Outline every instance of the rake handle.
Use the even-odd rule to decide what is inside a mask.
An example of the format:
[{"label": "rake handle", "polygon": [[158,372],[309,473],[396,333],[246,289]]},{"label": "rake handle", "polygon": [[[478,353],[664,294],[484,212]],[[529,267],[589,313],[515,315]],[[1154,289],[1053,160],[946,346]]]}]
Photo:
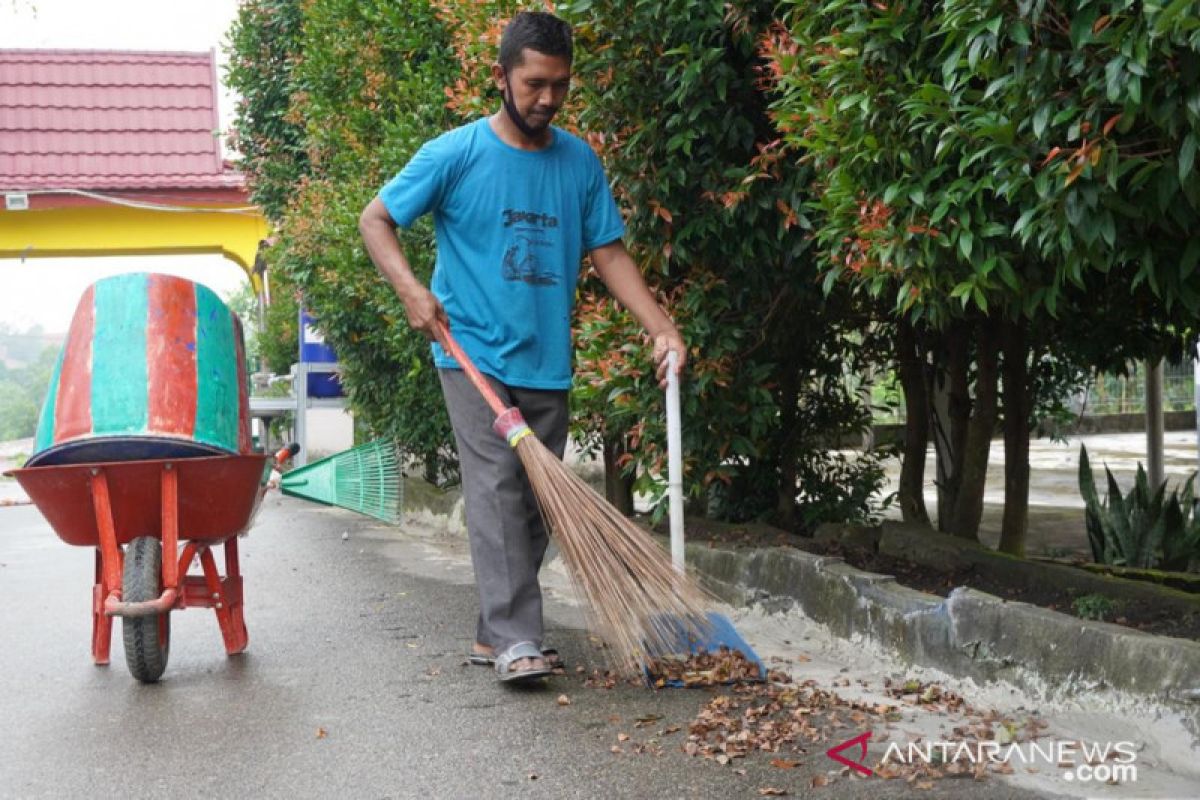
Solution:
[{"label": "rake handle", "polygon": [[454,338],[445,322],[438,319],[435,323],[435,333],[437,341],[458,363],[466,375],[482,396],[497,417],[502,417],[508,408]]}]

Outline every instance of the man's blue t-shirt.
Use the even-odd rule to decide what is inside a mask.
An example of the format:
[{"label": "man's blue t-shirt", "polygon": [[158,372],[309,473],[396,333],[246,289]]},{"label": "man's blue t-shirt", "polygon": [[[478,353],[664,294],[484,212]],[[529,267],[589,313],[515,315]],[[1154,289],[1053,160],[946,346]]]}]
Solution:
[{"label": "man's blue t-shirt", "polygon": [[[446,133],[426,143],[378,195],[395,223],[405,229],[424,213],[433,213],[438,249],[431,289],[447,311],[453,334],[480,369],[509,385],[537,389],[568,389],[571,382],[571,315],[582,254],[622,238],[624,226],[598,158],[583,140],[555,127],[551,145],[537,151],[518,150],[501,141],[485,118]],[[436,343],[432,346],[437,367],[459,366]]]}]

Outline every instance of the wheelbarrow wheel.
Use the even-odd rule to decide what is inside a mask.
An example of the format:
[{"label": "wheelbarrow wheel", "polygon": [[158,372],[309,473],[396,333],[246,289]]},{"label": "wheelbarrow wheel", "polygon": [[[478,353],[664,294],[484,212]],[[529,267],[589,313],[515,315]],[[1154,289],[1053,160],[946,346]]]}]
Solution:
[{"label": "wheelbarrow wheel", "polygon": [[[165,670],[169,651],[169,612],[152,616],[123,618],[123,639],[128,669],[137,680],[148,683],[156,682]],[[162,549],[160,540],[152,537],[140,537],[133,540],[127,548],[124,561],[122,599],[128,602],[142,602],[157,599],[161,592]]]}]

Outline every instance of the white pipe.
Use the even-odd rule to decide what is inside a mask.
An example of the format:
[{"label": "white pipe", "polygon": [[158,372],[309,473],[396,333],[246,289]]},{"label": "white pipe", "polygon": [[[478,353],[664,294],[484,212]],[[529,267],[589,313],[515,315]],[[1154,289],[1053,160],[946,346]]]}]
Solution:
[{"label": "white pipe", "polygon": [[681,426],[679,383],[676,368],[678,356],[672,349],[668,354],[666,405],[667,409],[668,483],[670,537],[672,561],[676,570],[682,573],[685,568],[682,467]]}]

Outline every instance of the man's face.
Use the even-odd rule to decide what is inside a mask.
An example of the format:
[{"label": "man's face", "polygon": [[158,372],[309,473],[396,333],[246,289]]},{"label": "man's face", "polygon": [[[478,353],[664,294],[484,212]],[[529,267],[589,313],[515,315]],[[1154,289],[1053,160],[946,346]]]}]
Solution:
[{"label": "man's face", "polygon": [[[546,55],[526,47],[522,52],[522,61],[508,72],[507,86],[501,83],[501,91],[511,91],[511,100],[521,118],[530,129],[536,133],[545,130],[564,102],[570,85],[571,64],[563,57]],[[498,81],[504,81],[503,71],[499,70]]]}]

